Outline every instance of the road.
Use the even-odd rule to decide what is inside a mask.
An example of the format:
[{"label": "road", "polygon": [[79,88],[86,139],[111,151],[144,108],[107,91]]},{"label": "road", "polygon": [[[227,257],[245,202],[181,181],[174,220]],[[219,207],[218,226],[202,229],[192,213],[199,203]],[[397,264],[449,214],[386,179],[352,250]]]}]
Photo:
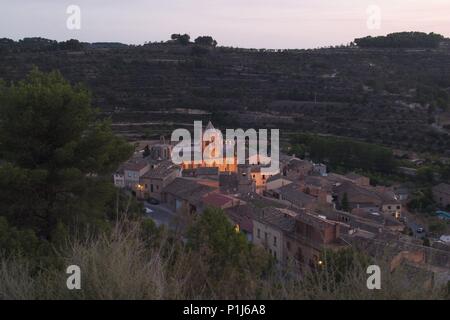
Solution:
[{"label": "road", "polygon": [[414,216],[405,210],[402,214],[405,218],[406,216],[406,224],[413,232],[413,236],[416,238],[423,238],[426,236],[426,232],[420,233],[417,232],[417,229],[422,228],[425,230],[425,227],[417,222],[414,218]]},{"label": "road", "polygon": [[176,215],[175,213],[165,206],[163,205],[165,204],[154,205],[147,202],[144,202],[144,207],[147,208],[151,209],[153,212],[146,214],[146,217],[150,218],[154,221],[157,226],[164,225],[170,228],[174,228],[174,224],[173,221]]}]

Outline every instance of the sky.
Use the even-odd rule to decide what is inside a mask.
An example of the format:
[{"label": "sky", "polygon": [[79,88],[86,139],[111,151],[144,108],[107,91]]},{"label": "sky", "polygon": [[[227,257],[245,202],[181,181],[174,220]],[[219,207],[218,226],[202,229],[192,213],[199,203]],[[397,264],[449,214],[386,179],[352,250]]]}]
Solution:
[{"label": "sky", "polygon": [[[211,35],[218,41],[219,45],[250,48],[313,48],[350,43],[354,38],[370,35],[382,35],[393,32],[408,31],[437,32],[450,38],[450,0],[158,0],[4,0],[0,0],[0,36],[17,40],[26,37],[38,36],[61,41],[73,38],[88,42],[99,42],[108,41],[135,44],[169,40],[171,33],[189,33],[193,39],[201,35]],[[80,8],[80,29],[68,29],[67,20],[75,17],[66,10],[71,4]]]}]

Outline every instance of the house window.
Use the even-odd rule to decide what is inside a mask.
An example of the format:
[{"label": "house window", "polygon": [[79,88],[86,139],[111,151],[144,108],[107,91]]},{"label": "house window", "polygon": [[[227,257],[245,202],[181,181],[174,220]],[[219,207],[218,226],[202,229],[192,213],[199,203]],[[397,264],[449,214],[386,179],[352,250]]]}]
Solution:
[{"label": "house window", "polygon": [[277,253],[278,252],[274,251],[273,250],[274,258],[277,259]]},{"label": "house window", "polygon": [[156,185],[156,190],[159,190],[159,185]]},{"label": "house window", "polygon": [[260,229],[257,229],[257,238],[260,238]]},{"label": "house window", "polygon": [[274,236],[273,244],[276,248],[277,244],[277,237]]},{"label": "house window", "polygon": [[397,206],[397,209],[400,210],[400,206]]},{"label": "house window", "polygon": [[150,191],[153,192],[153,184],[151,184],[150,187]]},{"label": "house window", "polygon": [[391,210],[391,206],[388,206],[388,209]]},{"label": "house window", "polygon": [[269,240],[268,239],[268,235],[266,231],[265,233],[265,241]]},{"label": "house window", "polygon": [[128,177],[131,178],[132,177],[131,173],[128,173]]},{"label": "house window", "polygon": [[290,250],[291,246],[289,240],[286,244],[287,249]]}]

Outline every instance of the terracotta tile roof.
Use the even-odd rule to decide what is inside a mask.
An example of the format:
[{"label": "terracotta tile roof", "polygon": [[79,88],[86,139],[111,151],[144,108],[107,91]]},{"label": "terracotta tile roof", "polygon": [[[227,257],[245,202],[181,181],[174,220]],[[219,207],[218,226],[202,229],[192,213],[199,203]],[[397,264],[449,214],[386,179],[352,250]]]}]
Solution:
[{"label": "terracotta tile roof", "polygon": [[219,208],[221,208],[225,205],[226,205],[235,200],[234,198],[226,196],[222,194],[213,192],[215,193],[210,193],[204,196],[203,195],[202,202],[203,202],[205,206],[211,206]]},{"label": "terracotta tile roof", "polygon": [[199,183],[194,180],[183,178],[177,178],[173,181],[163,189],[163,193],[168,193],[174,195],[179,198],[183,199],[195,204],[201,203],[202,197],[207,194],[215,190],[215,188]]},{"label": "terracotta tile roof", "polygon": [[123,166],[123,170],[134,171],[139,171],[143,169],[147,166],[149,165],[148,162],[142,159],[141,160],[137,160],[126,162]]},{"label": "terracotta tile roof", "polygon": [[297,204],[301,206],[312,203],[316,202],[316,198],[303,192],[300,187],[300,186],[294,183],[293,183],[286,185],[278,189],[277,190],[277,194],[278,193],[282,196],[283,200],[286,200],[295,204]]},{"label": "terracotta tile roof", "polygon": [[176,171],[181,169],[178,165],[174,165],[172,162],[168,161],[165,162],[162,162],[158,164],[152,169],[151,169],[142,176],[144,178],[163,178],[170,174],[171,172]]}]

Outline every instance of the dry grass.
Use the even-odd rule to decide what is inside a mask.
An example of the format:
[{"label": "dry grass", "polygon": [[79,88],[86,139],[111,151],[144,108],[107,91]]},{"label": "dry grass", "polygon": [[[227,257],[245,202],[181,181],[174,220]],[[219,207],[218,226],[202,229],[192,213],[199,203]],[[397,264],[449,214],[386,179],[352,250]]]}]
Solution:
[{"label": "dry grass", "polygon": [[156,245],[152,245],[151,241],[144,241],[140,235],[141,230],[138,223],[121,223],[110,234],[82,241],[76,240],[68,245],[68,249],[61,253],[59,257],[62,265],[66,266],[74,264],[80,266],[82,273],[82,290],[69,291],[66,287],[67,275],[64,268],[54,268],[36,271],[23,259],[2,259],[0,267],[0,299],[227,299],[231,298],[252,299],[440,299],[445,298],[444,292],[439,290],[426,290],[418,284],[412,283],[400,271],[393,273],[385,272],[382,276],[382,290],[367,290],[366,285],[367,276],[363,266],[355,265],[352,270],[344,275],[336,286],[335,271],[331,270],[326,277],[318,277],[314,274],[305,275],[302,280],[294,276],[288,277],[275,271],[264,279],[253,277],[250,269],[244,276],[234,269],[231,273],[233,280],[245,276],[246,288],[242,288],[238,282],[221,279],[213,285],[205,275],[205,271],[208,266],[201,265],[198,253],[183,250],[179,243],[171,241],[167,234],[163,234]]}]

